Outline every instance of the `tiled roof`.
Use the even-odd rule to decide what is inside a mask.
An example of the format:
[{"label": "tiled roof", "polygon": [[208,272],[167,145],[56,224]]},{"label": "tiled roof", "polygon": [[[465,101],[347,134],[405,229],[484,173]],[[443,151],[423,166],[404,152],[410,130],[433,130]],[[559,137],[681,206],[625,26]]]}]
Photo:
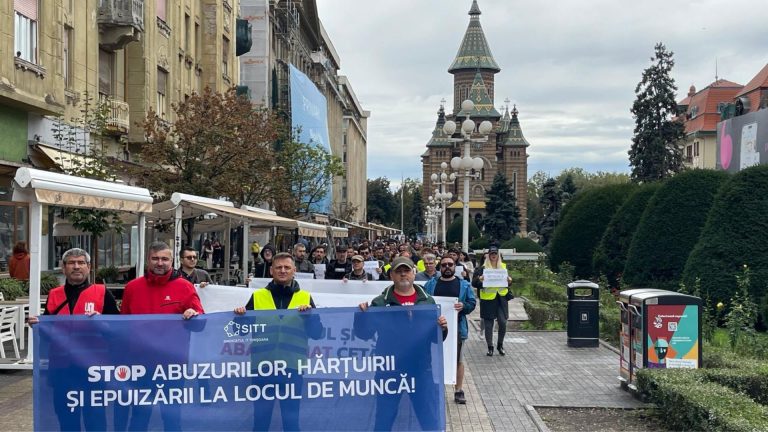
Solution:
[{"label": "tiled roof", "polygon": [[[502,145],[507,146],[523,146],[527,147],[530,146],[529,142],[524,138],[518,117],[518,111],[515,105],[513,107],[512,113],[507,132],[507,136],[503,139]],[[508,116],[505,113],[505,118]]]},{"label": "tiled roof", "polygon": [[768,87],[768,63],[763,68],[753,79],[749,81],[735,97],[739,97],[744,95],[756,89],[763,87]]},{"label": "tiled roof", "polygon": [[449,74],[460,70],[473,69],[484,69],[499,72],[500,68],[494,59],[479,20],[480,10],[477,4],[477,0],[474,0],[471,8],[469,12],[470,17],[470,22],[464,36],[462,43],[454,60],[448,70]]},{"label": "tiled roof", "polygon": [[725,80],[717,80],[695,94],[691,98],[689,103],[687,113],[692,117],[685,121],[685,132],[689,134],[697,132],[715,132],[717,123],[720,121],[720,114],[718,111],[718,104],[723,103],[731,103],[734,97],[743,87],[739,84]]},{"label": "tiled roof", "polygon": [[477,72],[470,90],[469,97],[474,103],[474,110],[468,113],[462,110],[456,115],[460,117],[464,117],[468,114],[473,117],[493,117],[500,118],[501,114],[494,107],[490,96],[481,76],[480,72]]}]

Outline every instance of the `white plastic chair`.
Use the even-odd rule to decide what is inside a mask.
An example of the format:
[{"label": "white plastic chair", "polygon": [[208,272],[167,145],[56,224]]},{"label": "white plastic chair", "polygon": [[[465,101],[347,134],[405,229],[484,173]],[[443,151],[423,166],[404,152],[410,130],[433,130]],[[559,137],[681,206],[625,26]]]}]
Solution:
[{"label": "white plastic chair", "polygon": [[17,318],[18,306],[11,307],[0,308],[0,358],[6,358],[5,352],[4,343],[9,341],[12,342],[16,358],[20,358],[19,349],[16,339],[15,329]]}]

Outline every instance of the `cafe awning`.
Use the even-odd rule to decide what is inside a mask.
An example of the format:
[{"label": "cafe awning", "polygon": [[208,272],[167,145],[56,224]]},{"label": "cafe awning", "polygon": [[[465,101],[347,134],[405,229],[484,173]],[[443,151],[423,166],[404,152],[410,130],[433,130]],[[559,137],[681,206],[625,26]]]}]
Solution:
[{"label": "cafe awning", "polygon": [[318,237],[323,238],[327,237],[327,226],[323,225],[317,224],[301,221],[297,221],[298,227],[299,235],[307,237]]},{"label": "cafe awning", "polygon": [[333,227],[332,225],[331,230],[331,234],[332,238],[347,238],[348,236],[348,230],[347,228],[337,227]]}]

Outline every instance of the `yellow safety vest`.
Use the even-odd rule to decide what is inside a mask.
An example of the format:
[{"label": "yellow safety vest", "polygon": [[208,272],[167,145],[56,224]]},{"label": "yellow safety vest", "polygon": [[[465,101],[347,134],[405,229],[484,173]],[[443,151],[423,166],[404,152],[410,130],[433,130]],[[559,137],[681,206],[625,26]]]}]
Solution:
[{"label": "yellow safety vest", "polygon": [[[295,368],[299,359],[304,359],[308,354],[308,337],[305,330],[305,320],[301,317],[292,314],[281,316],[271,316],[265,321],[266,329],[263,335],[267,341],[254,341],[251,345],[251,355],[253,364],[266,360],[285,360],[290,368]],[[270,291],[264,287],[254,291],[253,296],[254,310],[276,310],[276,306]],[[302,305],[310,305],[311,297],[309,291],[299,290],[293,294],[288,309],[295,309]]]},{"label": "yellow safety vest", "polygon": [[[508,287],[485,287],[480,289],[479,296],[481,300],[494,300],[497,295],[505,296],[508,292]],[[507,268],[505,263],[501,262],[500,265],[502,269],[506,270]]]},{"label": "yellow safety vest", "polygon": [[417,262],[416,266],[419,272],[422,272],[426,270],[426,268],[423,259],[422,259]]}]

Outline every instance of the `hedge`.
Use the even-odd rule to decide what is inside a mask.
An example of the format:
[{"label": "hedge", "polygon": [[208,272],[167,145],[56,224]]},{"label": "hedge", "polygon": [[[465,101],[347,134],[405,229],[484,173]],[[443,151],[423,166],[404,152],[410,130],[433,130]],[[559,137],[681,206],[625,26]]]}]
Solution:
[{"label": "hedge", "polygon": [[532,286],[532,294],[537,300],[545,302],[557,301],[562,302],[567,302],[568,298],[567,297],[566,288],[553,284],[542,282],[535,282]]},{"label": "hedge", "polygon": [[656,404],[664,419],[667,427],[673,430],[720,431],[747,431],[768,430],[768,408],[755,402],[747,396],[736,392],[725,386],[707,381],[704,375],[694,369],[641,369],[638,373],[638,388],[647,399]]},{"label": "hedge", "polygon": [[627,254],[634,234],[648,202],[660,187],[661,182],[642,184],[636,191],[632,193],[616,212],[607,227],[593,257],[593,267],[595,272],[606,276],[611,287],[618,287],[621,274],[625,266]]},{"label": "hedge", "polygon": [[524,308],[528,317],[528,322],[536,329],[545,329],[548,322],[555,321],[559,321],[565,323],[567,319],[567,304],[560,302],[543,302],[526,299],[524,303]]},{"label": "hedge", "polygon": [[630,286],[652,286],[656,288],[677,289],[688,257],[698,241],[716,193],[729,177],[726,172],[712,170],[694,169],[679,174],[664,182],[648,203],[631,242],[622,279],[623,283]]},{"label": "hedge", "polygon": [[560,264],[567,261],[574,266],[574,276],[581,278],[589,278],[593,276],[592,259],[594,251],[614,213],[627,197],[638,185],[632,184],[614,184],[587,190],[577,194],[577,198],[568,203],[563,213],[563,217],[555,230],[551,244],[550,253],[550,261],[553,271],[559,271]]},{"label": "hedge", "polygon": [[11,301],[16,299],[27,295],[28,291],[26,288],[26,282],[11,278],[6,279],[0,279],[0,293],[2,293],[5,301]]},{"label": "hedge", "polygon": [[517,237],[506,241],[499,247],[502,249],[515,249],[517,253],[543,252],[544,248],[529,238]]},{"label": "hedge", "polygon": [[743,369],[702,369],[701,372],[706,379],[747,395],[757,402],[764,405],[768,405],[768,366]]},{"label": "hedge", "polygon": [[[696,278],[700,279],[701,292],[709,295],[713,303],[721,301],[727,305],[736,288],[735,275],[740,273],[744,264],[749,266],[751,273],[750,293],[758,304],[765,294],[765,285],[768,278],[768,227],[766,216],[768,212],[768,165],[759,165],[742,170],[734,175],[725,183],[716,196],[706,223],[700,237],[687,262],[683,274],[683,280],[687,286],[694,286]],[[767,312],[763,302],[762,314],[764,318]]]}]

